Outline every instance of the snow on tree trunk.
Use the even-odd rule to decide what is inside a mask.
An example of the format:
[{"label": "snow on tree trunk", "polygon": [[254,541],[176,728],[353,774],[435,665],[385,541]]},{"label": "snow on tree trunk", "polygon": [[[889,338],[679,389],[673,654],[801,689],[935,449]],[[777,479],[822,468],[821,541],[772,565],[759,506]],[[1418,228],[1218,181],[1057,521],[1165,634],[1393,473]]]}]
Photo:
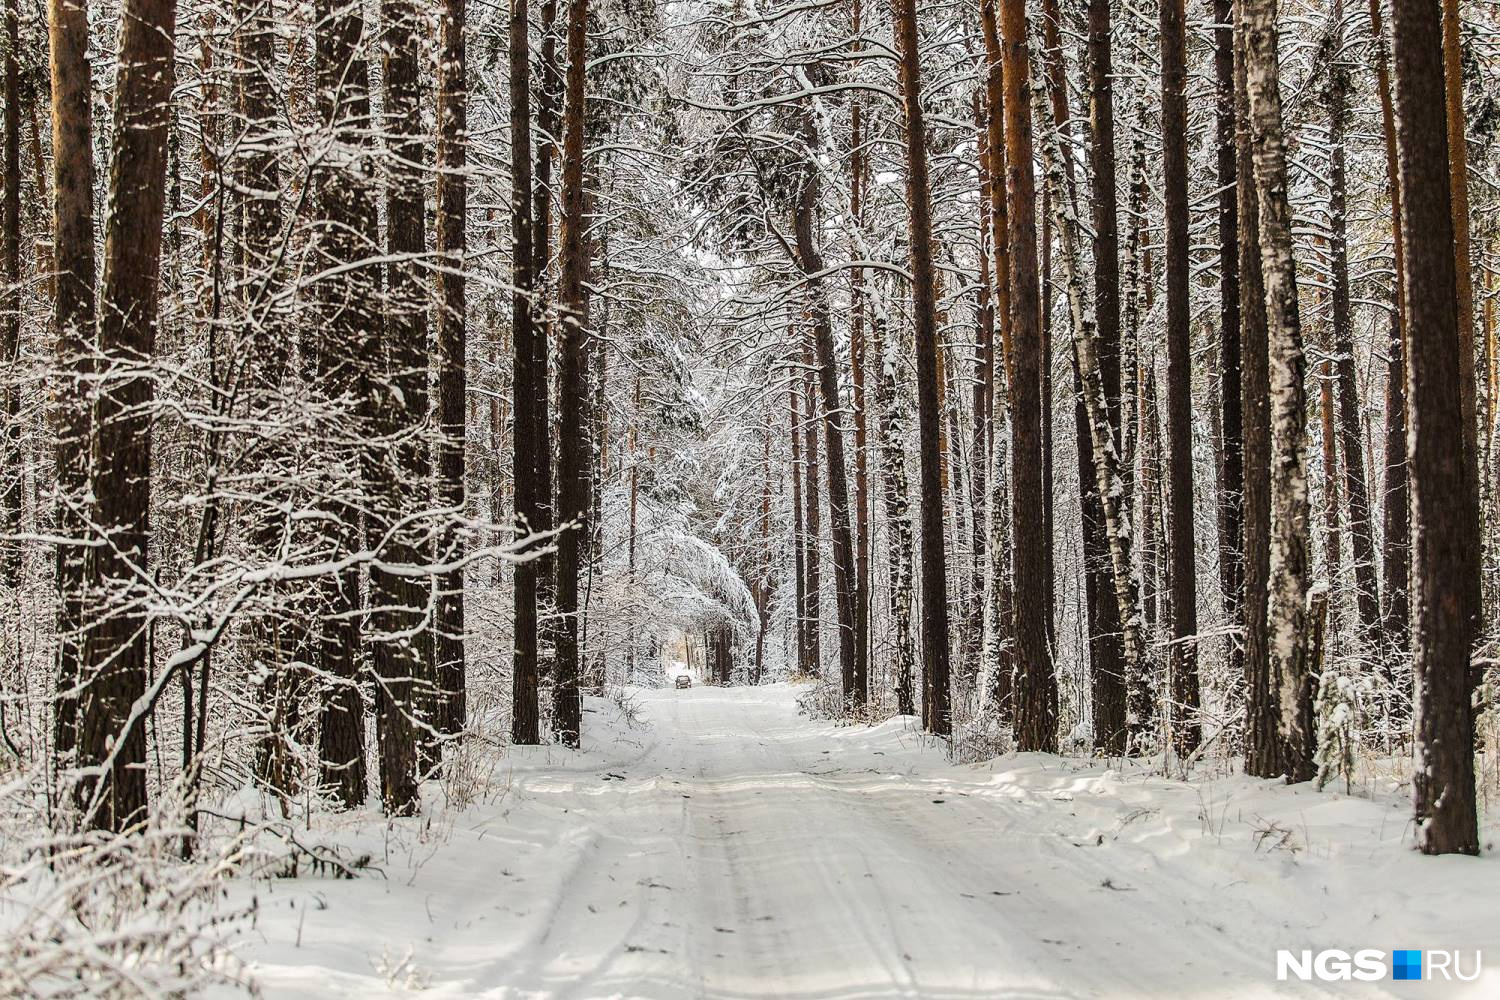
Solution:
[{"label": "snow on tree trunk", "polygon": [[1268,621],[1269,661],[1280,695],[1280,734],[1286,746],[1285,771],[1292,782],[1311,780],[1316,772],[1312,705],[1315,688],[1314,665],[1309,659],[1309,624],[1308,489],[1305,463],[1306,435],[1305,359],[1300,322],[1279,81],[1276,0],[1243,0],[1244,40],[1265,291],[1270,364],[1271,483]]},{"label": "snow on tree trunk", "polygon": [[951,733],[949,681],[949,624],[940,445],[942,363],[938,340],[936,281],[932,258],[933,234],[924,118],[921,100],[920,50],[915,0],[896,0],[893,6],[905,124],[905,158],[912,302],[918,380],[922,577],[923,722],[927,730],[942,736]]},{"label": "snow on tree trunk", "polygon": [[[1060,256],[1064,271],[1064,286],[1071,320],[1074,361],[1082,386],[1096,487],[1102,499],[1114,595],[1120,619],[1126,677],[1139,680],[1142,651],[1139,587],[1133,563],[1129,502],[1121,472],[1121,461],[1110,423],[1093,308],[1084,285],[1079,252],[1079,227],[1071,194],[1067,192],[1060,145],[1055,129],[1044,128],[1042,136],[1042,160],[1060,245]],[[1140,695],[1132,697],[1126,721],[1134,734],[1147,722],[1135,714],[1143,707]],[[1039,90],[1033,96],[1039,115],[1045,120],[1043,98]]]}]

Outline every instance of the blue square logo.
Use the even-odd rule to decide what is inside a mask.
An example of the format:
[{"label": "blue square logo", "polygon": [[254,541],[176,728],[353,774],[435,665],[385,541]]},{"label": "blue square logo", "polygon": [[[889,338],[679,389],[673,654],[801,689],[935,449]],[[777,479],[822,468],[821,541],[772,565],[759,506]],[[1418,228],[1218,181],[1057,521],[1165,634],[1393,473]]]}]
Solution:
[{"label": "blue square logo", "polygon": [[1393,980],[1422,980],[1422,952],[1418,950],[1398,950],[1393,952]]}]

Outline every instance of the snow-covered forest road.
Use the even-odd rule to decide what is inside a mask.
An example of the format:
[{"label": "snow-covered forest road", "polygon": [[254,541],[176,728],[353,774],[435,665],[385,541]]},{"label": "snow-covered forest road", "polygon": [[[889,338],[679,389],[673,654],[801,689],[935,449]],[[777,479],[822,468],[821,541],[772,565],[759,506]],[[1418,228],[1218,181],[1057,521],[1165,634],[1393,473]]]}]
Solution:
[{"label": "snow-covered forest road", "polygon": [[[874,728],[812,722],[797,713],[795,687],[632,691],[640,719],[627,726],[616,704],[590,701],[593,747],[577,757],[542,748],[512,749],[489,778],[490,798],[427,828],[395,826],[384,841],[364,843],[387,877],[273,884],[246,954],[269,995],[321,997],[422,993],[429,996],[727,998],[1270,996],[1295,985],[1276,982],[1276,948],[1481,948],[1492,941],[1500,867],[1492,858],[1420,858],[1409,851],[1405,802],[1314,793],[1242,778],[1177,783],[1050,756],[1020,755],[968,767],[953,766],[900,719]],[[1334,984],[1366,996],[1407,995],[1388,982]],[[1411,984],[1426,995],[1455,995],[1430,982]],[[1472,995],[1497,988],[1488,975]]]}]

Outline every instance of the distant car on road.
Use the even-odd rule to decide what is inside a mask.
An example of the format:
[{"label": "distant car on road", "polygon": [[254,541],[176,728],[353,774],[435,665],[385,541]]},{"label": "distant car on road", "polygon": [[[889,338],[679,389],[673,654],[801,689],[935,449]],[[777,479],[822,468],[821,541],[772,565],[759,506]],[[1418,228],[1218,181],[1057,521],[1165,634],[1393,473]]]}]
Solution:
[{"label": "distant car on road", "polygon": [[678,689],[686,689],[692,687],[692,681],[690,676],[685,674],[679,674],[675,680],[675,687]]}]

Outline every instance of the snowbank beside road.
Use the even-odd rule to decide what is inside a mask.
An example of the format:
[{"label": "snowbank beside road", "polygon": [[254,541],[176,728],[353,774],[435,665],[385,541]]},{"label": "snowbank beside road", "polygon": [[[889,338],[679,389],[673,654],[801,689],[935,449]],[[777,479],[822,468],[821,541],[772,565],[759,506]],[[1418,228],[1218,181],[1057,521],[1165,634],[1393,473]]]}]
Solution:
[{"label": "snowbank beside road", "polygon": [[260,916],[243,952],[268,995],[279,997],[671,997],[785,998],[1060,996],[1500,995],[1500,978],[1491,972],[1464,990],[1433,983],[1277,983],[1276,949],[1440,949],[1471,951],[1496,946],[1500,867],[1495,858],[1423,858],[1410,850],[1409,807],[1396,794],[1367,799],[1235,776],[1180,782],[1149,776],[1143,767],[1028,754],[957,767],[904,719],[868,728],[813,722],[795,714],[795,688],[785,687],[635,691],[643,721],[631,725],[615,703],[589,701],[586,751],[510,747],[465,809],[443,808],[435,785],[427,790],[430,817],[351,829],[336,838],[384,872],[351,881],[297,879],[235,888],[259,894]]}]

